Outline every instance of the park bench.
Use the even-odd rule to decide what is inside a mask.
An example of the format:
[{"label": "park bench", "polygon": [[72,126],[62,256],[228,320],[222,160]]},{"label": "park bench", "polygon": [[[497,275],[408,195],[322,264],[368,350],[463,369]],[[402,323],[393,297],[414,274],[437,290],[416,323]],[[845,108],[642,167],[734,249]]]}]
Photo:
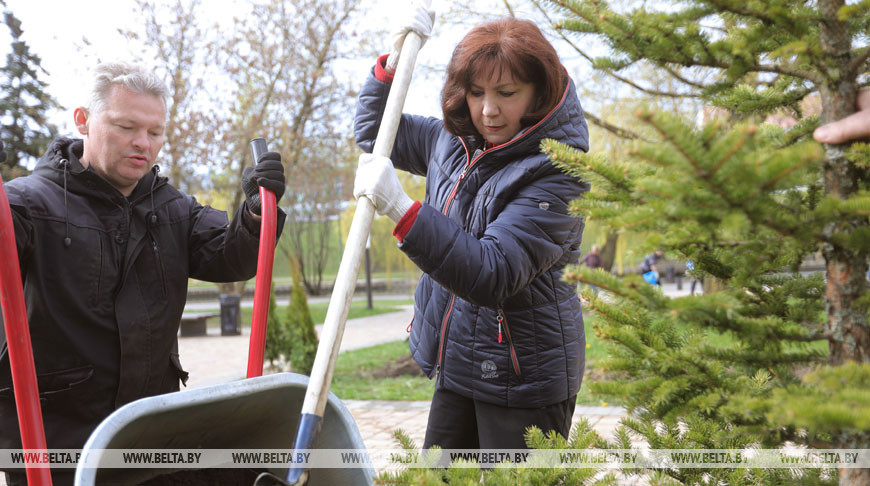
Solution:
[{"label": "park bench", "polygon": [[207,319],[220,316],[220,313],[186,313],[182,315],[180,323],[180,333],[181,337],[202,336],[207,334]]}]

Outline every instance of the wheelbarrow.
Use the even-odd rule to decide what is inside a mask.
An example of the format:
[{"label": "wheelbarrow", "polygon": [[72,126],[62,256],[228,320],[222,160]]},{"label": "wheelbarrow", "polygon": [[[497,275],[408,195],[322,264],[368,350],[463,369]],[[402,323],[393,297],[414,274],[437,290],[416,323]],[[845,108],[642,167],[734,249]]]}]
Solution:
[{"label": "wheelbarrow", "polygon": [[[285,477],[289,468],[255,469],[241,468],[233,464],[210,464],[210,471],[187,469],[183,466],[155,469],[113,468],[111,458],[103,454],[103,450],[193,450],[202,449],[247,450],[290,450],[308,383],[308,376],[292,373],[280,373],[136,400],[118,409],[103,421],[92,434],[82,450],[82,457],[88,458],[87,466],[80,464],[76,471],[75,484],[82,486],[109,484],[138,484],[152,481],[156,484],[251,484],[264,472],[277,477]],[[330,392],[320,433],[314,449],[366,449],[353,417],[339,398]],[[368,465],[357,468],[310,468],[309,485],[372,485],[376,472]]]}]

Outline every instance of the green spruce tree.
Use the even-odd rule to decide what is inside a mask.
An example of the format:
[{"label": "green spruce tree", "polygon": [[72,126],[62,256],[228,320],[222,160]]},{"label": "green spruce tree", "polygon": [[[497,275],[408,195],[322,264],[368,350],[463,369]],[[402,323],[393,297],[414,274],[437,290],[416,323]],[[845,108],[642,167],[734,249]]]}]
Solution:
[{"label": "green spruce tree", "polygon": [[292,294],[287,310],[285,322],[286,344],[289,353],[287,357],[294,371],[301,374],[309,375],[313,366],[319,342],[316,333],[307,301],[307,297],[304,289],[303,278],[299,263],[296,258],[291,258],[291,273],[293,280]]},{"label": "green spruce tree", "polygon": [[269,311],[267,321],[266,338],[264,352],[264,359],[269,360],[270,367],[275,368],[275,362],[281,363],[282,357],[286,353],[287,347],[287,335],[284,324],[278,315],[273,282],[270,293]]},{"label": "green spruce tree", "polygon": [[0,137],[4,140],[8,156],[5,164],[0,164],[0,171],[5,181],[27,173],[24,165],[28,157],[38,158],[42,155],[50,142],[57,134],[57,129],[47,118],[48,113],[59,106],[52,96],[46,91],[47,84],[39,77],[46,74],[41,65],[41,58],[32,52],[26,42],[20,39],[23,33],[20,20],[7,9],[4,13],[4,21],[9,30],[12,40],[9,53],[6,57],[6,63],[0,70],[0,119],[2,126]]},{"label": "green spruce tree", "polygon": [[[792,443],[824,448],[870,448],[870,327],[868,323],[867,262],[870,255],[870,146],[864,143],[820,146],[809,135],[818,124],[840,119],[854,111],[856,91],[867,82],[870,1],[846,5],[843,0],[792,1],[689,0],[657,10],[643,5],[615,11],[604,0],[550,1],[563,19],[556,25],[565,35],[596,35],[611,47],[611,56],[594,60],[595,68],[616,74],[630,71],[636,63],[649,62],[684,82],[682,89],[732,113],[732,117],[699,127],[685,119],[640,108],[636,117],[654,138],[637,144],[624,159],[614,160],[595,153],[583,154],[551,142],[544,147],[563,168],[592,183],[592,192],[573,204],[576,211],[615,229],[649,232],[648,247],[666,249],[671,256],[692,260],[699,275],[717,278],[725,290],[704,296],[669,299],[636,277],[621,278],[577,266],[569,276],[609,291],[612,301],[583,294],[599,317],[595,331],[613,345],[605,365],[610,379],[590,385],[594,391],[620,396],[632,413],[612,447],[631,447],[629,430],[656,448],[775,448]],[[672,469],[645,473],[686,484],[812,484],[817,483],[870,484],[870,470],[845,468],[831,476],[816,470],[801,470],[797,477],[785,469]],[[803,275],[797,270],[809,255],[818,253],[825,258],[825,275]],[[764,121],[769,114],[790,114],[798,123],[787,130]],[[806,116],[802,108],[812,95],[821,100],[821,117]]]}]

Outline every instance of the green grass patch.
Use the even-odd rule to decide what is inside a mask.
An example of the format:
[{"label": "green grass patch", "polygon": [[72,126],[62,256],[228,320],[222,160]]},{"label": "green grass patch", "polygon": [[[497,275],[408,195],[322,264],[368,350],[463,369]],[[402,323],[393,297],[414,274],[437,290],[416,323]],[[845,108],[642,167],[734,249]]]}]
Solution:
[{"label": "green grass patch", "polygon": [[[342,399],[373,400],[430,401],[434,390],[434,381],[422,376],[412,376],[406,375],[388,378],[374,378],[371,373],[410,353],[407,340],[400,340],[359,349],[343,352],[339,355],[334,372],[331,390]],[[349,314],[349,318],[365,317],[399,310],[399,306],[413,304],[411,299],[403,300],[374,300],[374,309],[367,309],[365,300],[353,302]],[[592,324],[594,317],[587,315],[585,319],[586,341],[586,370],[594,372],[597,360],[605,356],[607,352],[602,341],[592,333]],[[581,405],[620,405],[616,397],[604,397],[591,394],[586,384],[590,378],[587,374],[577,398],[577,403]],[[328,305],[326,302],[309,304],[313,319],[318,324],[323,322]],[[242,307],[242,322],[244,327],[250,327],[252,309]],[[208,326],[219,326],[220,322],[219,318],[210,318]],[[280,306],[278,312],[284,312],[287,306]]]},{"label": "green grass patch", "polygon": [[422,376],[403,376],[388,378],[375,378],[371,376],[372,372],[410,353],[406,339],[340,353],[336,363],[331,390],[342,399],[375,400],[430,401],[434,390],[434,381]]},{"label": "green grass patch", "polygon": [[594,334],[593,329],[593,324],[596,318],[590,313],[584,313],[584,324],[586,343],[585,357],[586,359],[586,373],[580,390],[577,397],[577,404],[589,406],[617,406],[621,405],[620,401],[618,397],[598,395],[592,394],[588,385],[593,380],[601,380],[602,374],[598,370],[596,362],[601,359],[607,356],[608,352],[603,341]]},{"label": "green grass patch", "polygon": [[[367,309],[367,303],[364,299],[359,301],[354,300],[351,305],[348,315],[348,319],[352,319],[394,312],[401,310],[401,306],[408,305],[413,305],[413,299],[387,300],[383,300],[373,299],[373,309]],[[316,303],[309,303],[309,309],[315,326],[324,322],[328,306],[328,302],[318,302]],[[249,328],[252,317],[252,307],[243,307],[241,309],[241,322],[243,328]],[[207,320],[207,324],[209,328],[220,328],[220,317],[212,317]],[[280,315],[286,312],[287,305],[282,305],[278,306],[278,314]],[[220,312],[219,307],[212,308],[196,312]]]},{"label": "green grass patch", "polygon": [[[337,361],[331,389],[342,399],[379,400],[431,400],[434,389],[434,381],[424,377],[403,376],[391,378],[372,378],[372,372],[410,353],[407,341],[402,340],[341,353]],[[596,360],[606,355],[602,341],[593,334],[591,326],[593,318],[585,317],[585,323],[587,344],[586,351],[586,370],[594,370]],[[578,394],[577,403],[583,405],[619,405],[615,398],[592,395],[584,384]]]},{"label": "green grass patch", "polygon": [[[413,299],[387,300],[381,300],[373,299],[373,309],[368,309],[366,300],[357,300],[353,301],[348,315],[348,319],[372,316],[401,310],[401,306],[409,305],[413,305]],[[316,303],[309,303],[309,309],[313,320],[315,324],[322,324],[325,320],[326,313],[328,308],[328,302],[320,302]]]}]

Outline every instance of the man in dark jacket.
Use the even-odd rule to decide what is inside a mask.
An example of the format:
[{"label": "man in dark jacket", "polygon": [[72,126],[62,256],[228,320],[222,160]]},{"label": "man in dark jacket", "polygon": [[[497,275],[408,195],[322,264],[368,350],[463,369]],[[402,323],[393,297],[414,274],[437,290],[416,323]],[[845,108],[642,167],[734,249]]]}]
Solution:
[{"label": "man in dark jacket", "polygon": [[[279,199],[286,188],[280,155],[273,152],[262,155],[256,166],[245,169],[242,182],[247,198],[229,225],[226,213],[199,204],[194,198],[172,187],[154,164],[164,141],[167,87],[154,73],[127,63],[110,63],[97,66],[89,105],[74,110],[74,122],[83,139],[55,139],[31,175],[6,183],[21,268],[47,443],[50,449],[80,449],[99,422],[117,408],[136,399],[179,390],[179,381],[187,380],[177,354],[177,333],[186,298],[188,278],[219,282],[247,280],[256,274],[260,211],[258,185],[273,191]],[[5,339],[0,333],[0,449],[21,448]],[[71,471],[53,473],[55,484],[72,483]],[[9,484],[25,484],[24,473],[7,474]]]}]

